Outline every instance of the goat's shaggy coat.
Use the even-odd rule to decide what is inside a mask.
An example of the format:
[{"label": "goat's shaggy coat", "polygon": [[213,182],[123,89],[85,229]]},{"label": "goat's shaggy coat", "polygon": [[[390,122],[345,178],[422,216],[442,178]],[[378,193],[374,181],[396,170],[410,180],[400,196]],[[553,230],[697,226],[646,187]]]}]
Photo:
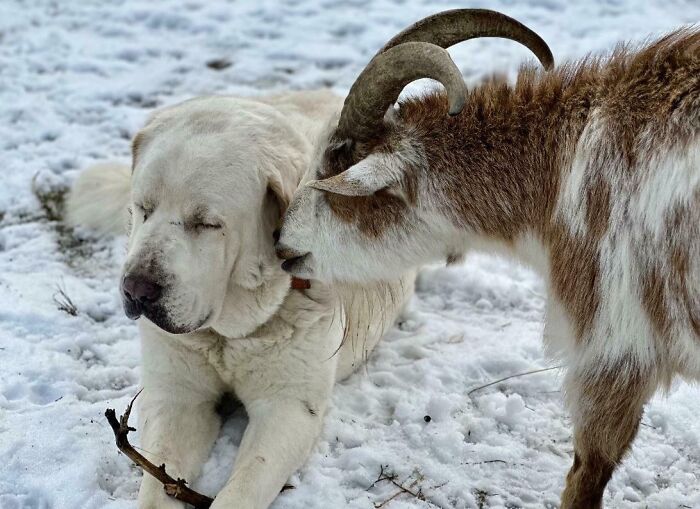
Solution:
[{"label": "goat's shaggy coat", "polygon": [[458,261],[468,249],[481,248],[514,254],[540,271],[550,287],[545,334],[548,349],[568,362],[566,388],[575,423],[575,457],[563,497],[563,508],[600,508],[604,487],[635,436],[646,400],[661,386],[668,384],[674,375],[700,378],[700,31],[683,29],[637,50],[621,46],[608,58],[591,58],[544,73],[526,67],[513,87],[496,78],[471,91],[462,114],[449,118],[443,93],[405,101],[385,118],[381,135],[358,144],[336,138],[333,128],[322,140],[314,168],[319,180],[299,191],[287,214],[279,246],[280,252],[297,257],[287,265],[292,273],[326,279],[364,279],[387,276],[405,268],[439,258]]}]

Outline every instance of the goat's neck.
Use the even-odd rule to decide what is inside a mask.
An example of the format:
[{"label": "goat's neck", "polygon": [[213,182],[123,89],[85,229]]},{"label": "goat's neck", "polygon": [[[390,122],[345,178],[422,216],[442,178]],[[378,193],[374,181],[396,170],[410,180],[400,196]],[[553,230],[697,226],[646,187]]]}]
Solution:
[{"label": "goat's neck", "polygon": [[535,247],[547,249],[560,174],[573,152],[576,141],[584,124],[585,112],[578,111],[574,121],[566,103],[555,100],[553,93],[540,98],[536,88],[528,94],[507,87],[490,84],[473,92],[465,109],[458,117],[450,118],[444,115],[444,97],[429,96],[408,106],[405,117],[413,126],[412,133],[425,150],[428,162],[424,188],[438,212],[461,231],[467,232],[468,247],[488,247],[502,246],[528,259]]}]

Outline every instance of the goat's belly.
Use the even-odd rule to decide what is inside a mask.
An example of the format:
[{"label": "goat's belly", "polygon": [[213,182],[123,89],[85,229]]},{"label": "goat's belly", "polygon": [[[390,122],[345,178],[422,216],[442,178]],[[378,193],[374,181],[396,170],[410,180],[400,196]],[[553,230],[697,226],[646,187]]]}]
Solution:
[{"label": "goat's belly", "polygon": [[700,248],[696,245],[694,250],[686,255],[680,251],[671,257],[671,268],[667,287],[669,296],[666,306],[671,322],[671,353],[678,366],[679,371],[686,376],[700,380]]},{"label": "goat's belly", "polygon": [[[567,226],[567,234],[583,245],[594,246],[596,255],[596,279],[597,307],[591,327],[577,344],[582,347],[576,357],[579,362],[592,362],[611,367],[631,363],[643,367],[663,370],[700,378],[700,140],[677,146],[637,153],[632,165],[609,145],[605,122],[598,118],[593,120],[582,136],[572,165],[563,175],[556,210],[556,218]],[[592,203],[591,196],[604,197]],[[598,206],[597,210],[589,210],[595,202]]]}]

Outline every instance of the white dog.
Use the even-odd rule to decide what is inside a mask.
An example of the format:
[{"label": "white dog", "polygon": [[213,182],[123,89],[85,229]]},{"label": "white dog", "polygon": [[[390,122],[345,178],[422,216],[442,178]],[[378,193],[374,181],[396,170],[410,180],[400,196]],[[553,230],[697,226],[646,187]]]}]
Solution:
[{"label": "white dog", "polygon": [[[365,287],[334,286],[313,282],[308,290],[290,289],[290,278],[281,268],[273,247],[273,232],[312,158],[309,140],[317,135],[323,124],[340,106],[340,100],[329,92],[304,92],[256,100],[227,97],[198,98],[157,112],[133,140],[133,168],[105,164],[88,170],[79,177],[68,201],[67,222],[113,233],[124,221],[129,200],[132,212],[128,253],[120,283],[126,315],[139,321],[142,344],[142,394],[139,399],[139,426],[143,450],[158,464],[165,462],[171,476],[195,480],[219,431],[220,419],[215,409],[223,394],[232,393],[244,404],[250,419],[230,478],[211,508],[264,509],[273,501],[290,475],[303,464],[319,435],[334,382],[350,374],[370,352],[384,331],[391,325],[413,290],[413,276]],[[139,494],[139,508],[183,508],[183,504],[167,497],[157,480],[145,474]]]}]

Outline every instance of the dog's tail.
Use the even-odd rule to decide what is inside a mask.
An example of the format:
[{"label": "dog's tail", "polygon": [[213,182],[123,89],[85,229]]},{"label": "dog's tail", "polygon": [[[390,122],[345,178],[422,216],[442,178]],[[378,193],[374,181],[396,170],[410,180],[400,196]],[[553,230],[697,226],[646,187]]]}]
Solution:
[{"label": "dog's tail", "polygon": [[65,221],[71,226],[78,226],[90,229],[101,235],[127,233],[127,226],[129,221],[128,206],[130,198],[130,170],[129,166],[117,163],[102,163],[89,167],[81,173],[70,191],[66,202]]}]

